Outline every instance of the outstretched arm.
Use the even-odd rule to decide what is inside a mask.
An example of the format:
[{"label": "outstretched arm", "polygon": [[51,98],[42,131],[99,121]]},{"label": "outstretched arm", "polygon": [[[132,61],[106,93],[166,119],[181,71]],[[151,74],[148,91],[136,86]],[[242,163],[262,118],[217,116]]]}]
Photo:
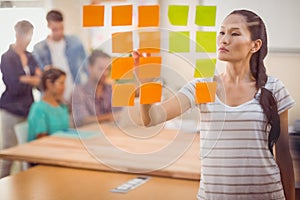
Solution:
[{"label": "outstretched arm", "polygon": [[[141,104],[140,106],[140,110],[142,121],[145,126],[149,126],[156,125],[176,117],[180,115],[190,108],[191,107],[189,99],[184,94],[178,93],[167,100],[159,104]],[[133,56],[135,65],[135,69],[137,72],[138,68],[140,55],[139,52],[133,52]],[[149,78],[148,80],[137,77],[141,83],[144,83],[149,82]]]}]

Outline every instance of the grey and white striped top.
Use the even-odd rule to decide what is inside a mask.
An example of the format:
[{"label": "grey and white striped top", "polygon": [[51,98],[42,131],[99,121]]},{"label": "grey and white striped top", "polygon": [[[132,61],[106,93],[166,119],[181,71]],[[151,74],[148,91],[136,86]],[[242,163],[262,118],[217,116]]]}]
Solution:
[{"label": "grey and white striped top", "polygon": [[[221,200],[247,199],[256,200],[285,199],[278,166],[268,148],[268,135],[265,131],[266,118],[258,101],[260,94],[260,90],[254,99],[235,107],[228,106],[219,100],[217,96],[215,102],[197,105],[195,105],[195,84],[198,82],[212,81],[212,79],[195,79],[187,84],[179,91],[189,98],[192,106],[198,106],[200,110],[200,146],[201,168],[201,178],[199,191],[197,195],[198,199],[223,199]],[[281,81],[273,77],[269,77],[265,87],[270,90],[278,101],[278,109],[280,113],[292,107],[295,103]]]}]

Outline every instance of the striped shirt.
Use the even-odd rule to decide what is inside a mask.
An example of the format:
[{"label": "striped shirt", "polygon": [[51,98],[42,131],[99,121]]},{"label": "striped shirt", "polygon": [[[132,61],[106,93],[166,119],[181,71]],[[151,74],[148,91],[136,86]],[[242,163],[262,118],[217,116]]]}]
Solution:
[{"label": "striped shirt", "polygon": [[[215,102],[203,104],[195,105],[195,84],[198,82],[213,81],[210,79],[194,79],[179,91],[188,97],[192,106],[197,106],[200,110],[200,146],[201,168],[201,178],[199,191],[197,195],[198,199],[210,200],[215,199],[229,200],[239,199],[256,200],[285,199],[279,169],[273,157],[268,148],[268,133],[265,132],[266,119],[258,100],[260,95],[260,90],[257,95],[251,100],[238,106],[233,107],[226,105],[216,96]],[[278,110],[279,114],[292,107],[295,103],[281,81],[273,77],[269,77],[265,87],[272,92],[278,103]]]}]

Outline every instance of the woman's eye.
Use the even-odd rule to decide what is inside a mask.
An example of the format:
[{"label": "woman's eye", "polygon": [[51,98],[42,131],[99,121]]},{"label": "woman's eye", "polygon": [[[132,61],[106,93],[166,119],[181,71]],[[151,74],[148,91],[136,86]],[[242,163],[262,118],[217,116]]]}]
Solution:
[{"label": "woman's eye", "polygon": [[219,32],[220,35],[224,35],[225,33],[222,31]]},{"label": "woman's eye", "polygon": [[241,34],[237,33],[232,33],[232,36],[239,36]]}]

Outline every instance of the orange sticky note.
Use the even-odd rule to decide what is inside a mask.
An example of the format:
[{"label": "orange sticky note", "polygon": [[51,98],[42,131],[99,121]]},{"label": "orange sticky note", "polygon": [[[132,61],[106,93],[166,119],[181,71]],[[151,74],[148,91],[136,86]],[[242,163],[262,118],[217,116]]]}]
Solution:
[{"label": "orange sticky note", "polygon": [[84,5],[83,8],[83,19],[82,23],[83,27],[104,26],[104,6],[102,5]]},{"label": "orange sticky note", "polygon": [[195,99],[196,104],[206,103],[210,102],[214,102],[215,100],[216,90],[216,86],[217,86],[216,82],[198,82],[197,84],[196,82]]},{"label": "orange sticky note", "polygon": [[151,6],[139,6],[138,9],[138,27],[150,27],[154,26],[155,27],[159,26],[159,5],[153,5]]},{"label": "orange sticky note", "polygon": [[114,84],[112,90],[112,106],[115,107],[130,106],[134,106],[135,89],[136,89],[135,85],[133,84]]},{"label": "orange sticky note", "polygon": [[150,82],[152,83],[146,83],[142,85],[141,84],[140,91],[140,104],[151,104],[156,102],[160,102],[161,101],[162,91],[162,84],[160,83]]},{"label": "orange sticky note", "polygon": [[120,6],[112,6],[112,26],[121,26],[132,25],[132,5],[124,5]]},{"label": "orange sticky note", "polygon": [[112,36],[112,53],[128,53],[132,51],[133,49],[133,43],[132,36],[132,32],[120,32],[116,33],[113,33]]},{"label": "orange sticky note", "polygon": [[111,78],[114,79],[132,79],[134,78],[133,69],[134,65],[134,61],[132,57],[119,57],[121,58],[117,58],[112,61],[111,72]]},{"label": "orange sticky note", "polygon": [[139,52],[152,53],[159,53],[160,51],[160,32],[158,31],[154,31],[152,32],[140,32],[139,35]]},{"label": "orange sticky note", "polygon": [[139,77],[142,78],[155,78],[160,77],[161,67],[161,57],[141,57],[140,59],[140,63],[137,72]]}]

